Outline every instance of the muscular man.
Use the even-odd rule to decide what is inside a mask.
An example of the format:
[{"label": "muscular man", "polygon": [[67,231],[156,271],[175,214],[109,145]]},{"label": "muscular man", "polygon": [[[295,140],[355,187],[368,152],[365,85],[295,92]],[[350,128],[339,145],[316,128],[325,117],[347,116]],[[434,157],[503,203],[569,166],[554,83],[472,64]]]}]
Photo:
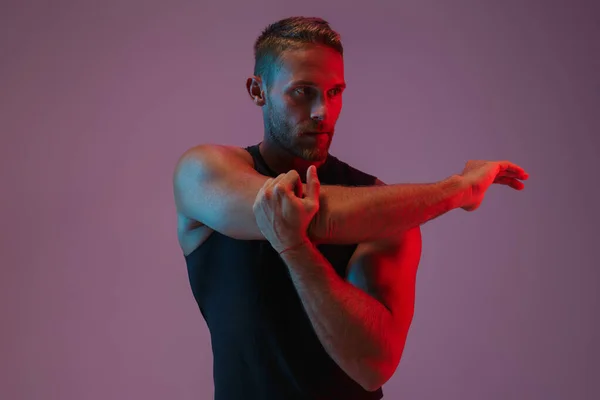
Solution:
[{"label": "muscular man", "polygon": [[374,176],[359,171],[328,153],[342,105],[342,94],[345,89],[343,51],[339,36],[323,19],[295,17],[278,21],[265,29],[255,43],[255,67],[253,76],[247,80],[247,90],[253,102],[262,109],[265,133],[260,143],[244,148],[206,144],[188,149],[178,162],[173,178],[180,244],[186,260],[192,291],[211,334],[215,400],[306,400],[311,399],[344,400],[381,399],[382,387],[398,367],[413,316],[416,274],[421,252],[420,225],[456,208],[475,211],[491,183],[503,184],[521,191],[528,176],[520,167],[509,162],[469,161],[463,172],[434,183],[386,185]]}]

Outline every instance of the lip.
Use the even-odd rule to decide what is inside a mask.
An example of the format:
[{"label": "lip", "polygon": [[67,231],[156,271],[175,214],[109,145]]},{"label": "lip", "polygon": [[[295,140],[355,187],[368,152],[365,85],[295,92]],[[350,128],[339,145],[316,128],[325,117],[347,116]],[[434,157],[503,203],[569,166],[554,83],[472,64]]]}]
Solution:
[{"label": "lip", "polygon": [[324,146],[329,143],[330,143],[331,139],[331,135],[329,133],[323,132],[307,132],[302,136],[304,137],[312,143],[316,143],[320,146]]}]

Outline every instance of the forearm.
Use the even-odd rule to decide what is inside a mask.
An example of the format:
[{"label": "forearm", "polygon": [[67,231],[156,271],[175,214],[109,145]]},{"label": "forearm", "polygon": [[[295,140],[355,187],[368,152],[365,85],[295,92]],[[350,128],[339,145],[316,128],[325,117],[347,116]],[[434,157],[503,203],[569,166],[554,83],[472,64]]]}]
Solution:
[{"label": "forearm", "polygon": [[399,184],[383,186],[359,187],[322,186],[320,201],[320,209],[309,230],[309,235],[314,242],[321,243],[344,244],[368,242],[393,237],[425,223],[459,206],[465,189],[459,176],[453,176],[443,181],[429,184]]},{"label": "forearm", "polygon": [[379,301],[339,277],[328,261],[312,244],[308,243],[303,247],[285,252],[281,256],[288,267],[292,280],[317,335],[328,354],[349,376],[368,390],[374,390],[381,386],[393,373],[399,361],[407,332],[405,327],[395,326],[390,311]]}]

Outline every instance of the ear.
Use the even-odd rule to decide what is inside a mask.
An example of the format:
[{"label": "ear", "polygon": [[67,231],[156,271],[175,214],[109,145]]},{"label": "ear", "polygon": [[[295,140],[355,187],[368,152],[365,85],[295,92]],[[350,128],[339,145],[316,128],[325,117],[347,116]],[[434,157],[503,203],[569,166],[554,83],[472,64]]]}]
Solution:
[{"label": "ear", "polygon": [[253,76],[247,79],[246,87],[249,94],[255,104],[262,107],[265,103],[265,99],[264,92],[261,87],[262,87],[262,81],[260,77],[256,76]]}]

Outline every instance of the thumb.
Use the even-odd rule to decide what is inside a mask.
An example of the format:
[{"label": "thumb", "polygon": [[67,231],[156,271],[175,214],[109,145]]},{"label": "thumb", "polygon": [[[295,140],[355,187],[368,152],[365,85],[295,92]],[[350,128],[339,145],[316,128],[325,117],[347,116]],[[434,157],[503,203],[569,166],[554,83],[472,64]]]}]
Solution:
[{"label": "thumb", "polygon": [[307,171],[307,197],[313,200],[318,203],[319,199],[320,191],[320,182],[317,175],[317,171],[315,166],[311,165]]}]

